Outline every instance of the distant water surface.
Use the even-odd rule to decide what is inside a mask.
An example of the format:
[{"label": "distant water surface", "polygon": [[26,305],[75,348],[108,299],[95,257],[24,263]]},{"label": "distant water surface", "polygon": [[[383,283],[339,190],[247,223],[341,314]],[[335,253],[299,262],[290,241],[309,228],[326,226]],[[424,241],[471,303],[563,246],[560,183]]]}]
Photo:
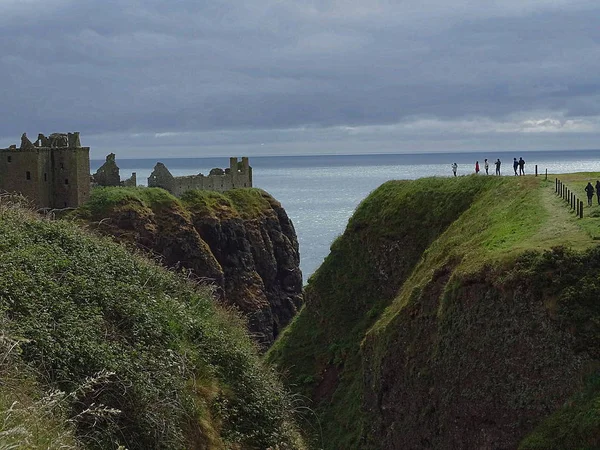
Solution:
[{"label": "distant water surface", "polygon": [[[459,176],[474,173],[475,160],[479,161],[483,175],[483,160],[488,157],[491,175],[495,172],[494,162],[498,157],[502,162],[502,175],[513,175],[512,162],[514,157],[523,157],[526,162],[525,170],[527,174],[533,173],[536,164],[541,175],[547,169],[549,174],[580,172],[600,172],[600,150],[570,151],[506,153],[500,152],[485,154],[472,153],[355,155],[251,157],[250,163],[253,168],[253,185],[267,191],[282,203],[293,223],[299,239],[302,269],[305,281],[316,270],[328,253],[331,242],[343,232],[349,218],[358,204],[374,189],[390,179],[414,179],[427,176],[452,176],[450,164],[457,162]],[[174,176],[208,173],[214,167],[227,167],[229,163],[228,157],[220,158],[163,158],[159,160],[165,164]],[[123,179],[129,177],[133,171],[137,173],[138,184],[144,185],[158,159],[116,159]],[[102,164],[103,160],[91,160],[92,173]]]}]

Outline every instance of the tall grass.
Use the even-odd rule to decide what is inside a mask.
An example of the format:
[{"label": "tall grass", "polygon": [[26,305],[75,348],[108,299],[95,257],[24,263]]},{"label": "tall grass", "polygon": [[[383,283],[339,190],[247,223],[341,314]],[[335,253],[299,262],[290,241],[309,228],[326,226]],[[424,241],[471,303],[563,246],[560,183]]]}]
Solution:
[{"label": "tall grass", "polygon": [[[110,241],[89,235],[71,223],[41,220],[21,208],[0,203],[0,307],[8,319],[8,333],[21,341],[19,360],[32,369],[42,392],[61,392],[67,425],[84,447],[102,449],[123,446],[129,449],[172,448],[223,448],[239,446],[246,448],[302,448],[292,416],[294,407],[272,371],[261,362],[256,349],[244,330],[243,321],[236,313],[216,307],[209,288],[201,288]],[[15,417],[11,404],[4,404],[10,416]]]}]

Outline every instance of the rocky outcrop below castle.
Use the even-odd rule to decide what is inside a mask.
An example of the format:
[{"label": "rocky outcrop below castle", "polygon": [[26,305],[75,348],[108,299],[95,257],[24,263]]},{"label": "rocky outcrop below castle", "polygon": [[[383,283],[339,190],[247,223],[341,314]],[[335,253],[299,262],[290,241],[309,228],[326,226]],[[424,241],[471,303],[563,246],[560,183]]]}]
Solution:
[{"label": "rocky outcrop below castle", "polygon": [[[459,449],[508,449],[597,448],[600,444],[600,302],[600,250],[594,241],[599,219],[588,213],[578,220],[554,193],[554,184],[534,178],[470,177],[454,179],[424,179],[411,182],[388,182],[372,193],[357,209],[342,236],[333,243],[331,252],[305,288],[305,307],[269,351],[268,359],[287,375],[288,387],[313,400],[314,424],[324,448],[398,449],[409,448]],[[586,185],[585,174],[570,178],[574,187]]]},{"label": "rocky outcrop below castle", "polygon": [[102,233],[114,236],[119,241],[133,244],[156,255],[169,267],[188,270],[189,276],[199,282],[213,284],[222,301],[238,308],[247,319],[250,332],[258,343],[265,348],[271,345],[283,327],[289,323],[302,304],[302,276],[299,267],[298,241],[293,226],[282,206],[270,195],[260,189],[242,189],[221,193],[206,191],[190,191],[179,200],[160,188],[121,189],[117,188],[98,188],[92,191],[91,200],[76,212],[77,216]]}]

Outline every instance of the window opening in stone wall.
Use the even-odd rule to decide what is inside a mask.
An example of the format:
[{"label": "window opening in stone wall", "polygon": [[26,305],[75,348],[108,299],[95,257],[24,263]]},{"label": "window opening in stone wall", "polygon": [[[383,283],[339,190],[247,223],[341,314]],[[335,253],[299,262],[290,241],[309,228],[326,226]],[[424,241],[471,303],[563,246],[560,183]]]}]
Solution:
[{"label": "window opening in stone wall", "polygon": [[12,162],[12,156],[8,156],[7,158],[7,162],[10,163]]},{"label": "window opening in stone wall", "polygon": [[65,185],[68,185],[69,184],[69,180],[67,179],[65,179]]},{"label": "window opening in stone wall", "polygon": [[60,163],[60,169],[64,169],[64,164],[62,163]]},{"label": "window opening in stone wall", "polygon": [[44,173],[44,181],[47,181],[47,173]]},{"label": "window opening in stone wall", "polygon": [[27,180],[31,180],[31,173],[30,171],[26,171],[26,178]]}]

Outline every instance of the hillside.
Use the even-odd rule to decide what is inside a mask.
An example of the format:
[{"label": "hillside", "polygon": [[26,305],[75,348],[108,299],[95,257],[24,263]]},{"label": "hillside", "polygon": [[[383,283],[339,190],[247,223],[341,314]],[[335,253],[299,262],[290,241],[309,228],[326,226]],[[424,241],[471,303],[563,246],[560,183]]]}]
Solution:
[{"label": "hillside", "polygon": [[225,449],[304,448],[295,431],[292,402],[270,369],[262,363],[255,347],[244,330],[243,321],[234,313],[217,307],[210,289],[201,287],[105,238],[98,238],[68,222],[42,220],[3,196],[0,200],[0,286],[1,323],[0,448],[69,448],[116,449],[121,445],[129,449]]},{"label": "hillside", "polygon": [[236,189],[221,193],[210,191],[189,191],[180,199],[159,188],[142,188],[97,188],[92,191],[90,200],[75,212],[75,216],[93,229],[114,237],[119,241],[132,244],[159,257],[164,264],[172,268],[187,269],[191,278],[217,285],[217,293],[224,303],[235,306],[247,317],[249,329],[256,341],[265,348],[271,345],[277,335],[290,321],[302,304],[302,276],[299,266],[298,241],[292,224],[282,206],[269,194],[259,189]]},{"label": "hillside", "polygon": [[[586,208],[584,219],[578,219],[554,193],[554,182],[532,177],[501,177],[472,176],[446,179],[435,178],[385,183],[360,204],[344,232],[331,246],[331,252],[305,288],[305,305],[267,355],[284,373],[289,387],[313,399],[317,418],[313,423],[318,444],[328,449],[363,449],[434,448],[438,449],[559,448],[588,448],[600,445],[599,375],[600,297],[600,252],[594,241],[600,234],[600,206]],[[580,195],[588,178],[595,180],[598,174],[581,174],[561,177]]]}]

